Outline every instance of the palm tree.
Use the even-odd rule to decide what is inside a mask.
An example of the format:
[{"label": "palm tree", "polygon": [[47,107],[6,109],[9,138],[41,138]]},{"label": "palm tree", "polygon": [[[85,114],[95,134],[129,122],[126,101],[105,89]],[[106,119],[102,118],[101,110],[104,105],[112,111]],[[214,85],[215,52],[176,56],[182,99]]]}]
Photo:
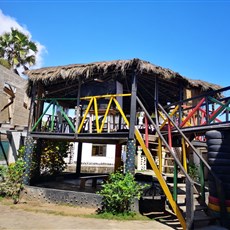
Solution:
[{"label": "palm tree", "polygon": [[0,37],[0,59],[0,63],[4,63],[3,59],[7,61],[8,65],[18,74],[17,68],[21,67],[25,70],[27,70],[29,66],[34,65],[36,61],[35,55],[37,51],[37,47],[35,43],[29,40],[29,37],[16,29],[11,28],[11,32],[7,33],[5,33],[1,36]]}]

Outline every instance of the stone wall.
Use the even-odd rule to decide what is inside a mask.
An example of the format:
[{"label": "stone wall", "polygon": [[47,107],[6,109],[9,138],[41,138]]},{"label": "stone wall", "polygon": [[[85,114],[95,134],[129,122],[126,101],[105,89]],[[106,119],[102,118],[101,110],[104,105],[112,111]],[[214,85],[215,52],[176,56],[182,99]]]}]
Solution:
[{"label": "stone wall", "polygon": [[[29,105],[29,101],[26,95],[26,90],[27,80],[24,79],[18,75],[11,71],[0,65],[0,120],[0,124],[10,124],[14,126],[27,126],[28,122],[29,110],[28,111]],[[6,91],[11,88],[15,95],[15,98],[13,99],[13,103],[9,106],[6,105],[11,101],[10,98],[11,96]],[[5,109],[3,108],[6,107]]]}]

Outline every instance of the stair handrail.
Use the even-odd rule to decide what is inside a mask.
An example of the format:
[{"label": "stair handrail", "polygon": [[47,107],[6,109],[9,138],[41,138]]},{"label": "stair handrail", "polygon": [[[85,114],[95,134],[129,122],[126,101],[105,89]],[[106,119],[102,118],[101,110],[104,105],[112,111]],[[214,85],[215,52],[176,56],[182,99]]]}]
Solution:
[{"label": "stair handrail", "polygon": [[[174,126],[180,134],[189,145],[192,149],[193,151],[200,160],[207,168],[213,177],[215,181],[217,189],[218,197],[220,201],[220,207],[221,219],[224,224],[225,220],[225,219],[227,215],[227,212],[225,204],[225,193],[223,187],[222,181],[218,178],[216,174],[212,171],[210,166],[202,156],[201,156],[193,145],[181,130],[178,126],[168,114],[160,103],[158,103],[158,107],[159,107]],[[187,205],[186,208],[187,210]]]},{"label": "stair handrail", "polygon": [[173,157],[176,163],[179,167],[185,176],[186,178],[186,186],[188,189],[189,190],[186,189],[186,197],[188,197],[191,199],[187,199],[186,206],[186,227],[187,229],[191,229],[193,224],[194,216],[194,211],[193,194],[193,190],[194,182],[185,170],[181,163],[174,152],[173,152],[171,148],[168,144],[164,137],[160,131],[159,127],[156,125],[140,100],[137,95],[137,101],[140,106],[151,123],[154,127],[161,140],[162,140],[168,150]]},{"label": "stair handrail", "polygon": [[[198,95],[194,97],[190,98],[189,98],[182,100],[172,103],[170,103],[170,106],[165,106],[165,108],[167,108],[174,105],[176,106],[176,105],[184,103],[182,102],[187,102],[192,100],[190,99],[197,99],[205,97],[212,95],[213,95],[224,92],[225,91],[230,90],[230,86],[226,87],[225,87],[217,90],[211,91],[201,94]],[[228,96],[227,98],[229,98]]]},{"label": "stair handrail", "polygon": [[[223,88],[217,90],[211,91],[198,95],[194,97],[181,100],[180,100],[176,102],[170,103],[170,105],[164,106],[164,109],[168,110],[167,109],[172,107],[173,106],[179,106],[179,123],[181,123],[182,116],[182,112],[187,110],[190,109],[194,110],[195,106],[191,106],[182,109],[184,106],[183,104],[185,104],[188,102],[190,102],[198,99],[203,100],[203,103],[200,104],[200,108],[201,106],[205,106],[206,114],[206,121],[209,125],[209,110],[208,106],[210,105],[209,101],[212,104],[215,104],[214,100],[215,101],[216,100],[216,103],[221,104],[221,101],[226,101],[230,99],[230,97],[226,95],[224,97],[223,93],[230,90],[230,86],[227,87]],[[229,109],[227,108],[228,109],[225,108],[224,110],[227,110],[226,115],[226,121],[230,120],[229,119]],[[197,110],[197,113],[199,109],[197,108],[194,112],[193,110],[194,114]],[[218,103],[217,100],[215,98],[218,94]],[[224,120],[223,122],[220,123],[224,123]],[[210,120],[213,121],[213,120],[214,119]]]}]

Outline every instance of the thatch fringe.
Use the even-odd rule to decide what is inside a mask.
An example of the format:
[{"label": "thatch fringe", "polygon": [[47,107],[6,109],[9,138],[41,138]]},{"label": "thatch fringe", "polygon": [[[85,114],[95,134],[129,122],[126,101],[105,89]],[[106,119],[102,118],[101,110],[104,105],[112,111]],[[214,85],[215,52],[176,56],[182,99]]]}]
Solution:
[{"label": "thatch fringe", "polygon": [[62,66],[39,68],[41,69],[29,70],[24,73],[29,77],[29,79],[34,82],[39,81],[43,81],[43,82],[56,80],[57,78],[68,79],[74,79],[80,77],[86,78],[90,78],[95,75],[99,75],[104,76],[110,74],[111,72],[115,73],[119,73],[126,76],[127,71],[131,71],[133,68],[141,74],[145,73],[150,75],[157,76],[161,78],[171,80],[169,79],[176,78],[186,82],[190,87],[200,88],[205,91],[208,90],[213,90],[220,89],[220,86],[203,81],[199,80],[192,80],[182,76],[180,74],[169,69],[163,68],[159,66],[154,65],[149,62],[134,58],[136,59],[129,60],[123,60],[109,61],[97,62],[86,64],[75,64]]}]

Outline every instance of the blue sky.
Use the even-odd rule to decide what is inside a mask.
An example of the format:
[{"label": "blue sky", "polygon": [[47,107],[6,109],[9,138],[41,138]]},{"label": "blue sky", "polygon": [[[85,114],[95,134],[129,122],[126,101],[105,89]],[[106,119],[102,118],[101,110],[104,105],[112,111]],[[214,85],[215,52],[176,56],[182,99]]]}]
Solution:
[{"label": "blue sky", "polygon": [[204,80],[220,85],[224,87],[230,85],[229,75],[230,59],[230,1],[163,1],[130,1],[98,1],[56,1],[31,0],[26,1],[0,0],[0,34],[7,26],[11,28],[6,19],[10,19],[30,34],[32,40],[38,42],[40,49],[38,67],[62,65],[76,63],[84,63],[110,60],[139,58],[160,66],[171,69],[189,78]]}]

